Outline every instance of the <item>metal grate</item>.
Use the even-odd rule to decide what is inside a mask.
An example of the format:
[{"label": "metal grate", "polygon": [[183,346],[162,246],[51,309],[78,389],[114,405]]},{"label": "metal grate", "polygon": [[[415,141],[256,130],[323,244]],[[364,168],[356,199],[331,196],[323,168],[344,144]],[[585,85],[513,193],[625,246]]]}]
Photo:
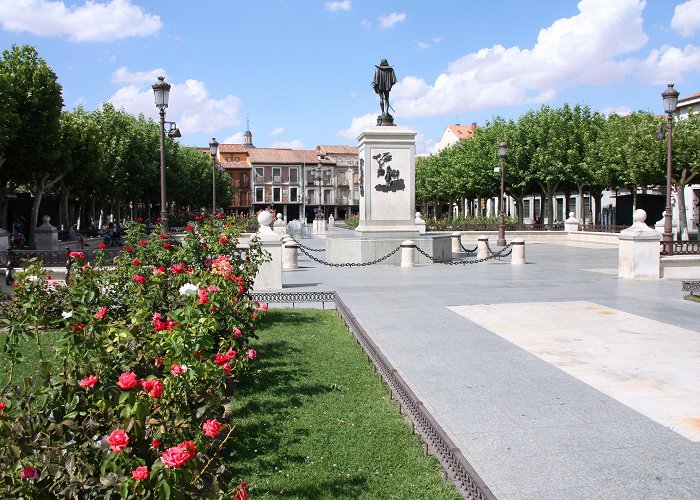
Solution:
[{"label": "metal grate", "polygon": [[696,293],[700,294],[700,281],[682,281],[682,291],[691,293],[691,295],[695,295]]},{"label": "metal grate", "polygon": [[318,292],[304,291],[302,292],[255,292],[251,293],[251,297],[261,303],[291,303],[293,307],[298,303],[321,303],[325,310],[325,303],[330,302],[335,302],[337,293],[333,292],[324,291]]}]

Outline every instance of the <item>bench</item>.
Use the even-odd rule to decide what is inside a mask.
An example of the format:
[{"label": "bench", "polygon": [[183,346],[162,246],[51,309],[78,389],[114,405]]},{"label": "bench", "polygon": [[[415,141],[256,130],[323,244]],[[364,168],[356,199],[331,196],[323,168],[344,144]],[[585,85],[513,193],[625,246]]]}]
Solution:
[{"label": "bench", "polygon": [[695,295],[696,293],[700,293],[700,281],[682,281],[682,291],[687,292],[688,292],[692,295]]}]

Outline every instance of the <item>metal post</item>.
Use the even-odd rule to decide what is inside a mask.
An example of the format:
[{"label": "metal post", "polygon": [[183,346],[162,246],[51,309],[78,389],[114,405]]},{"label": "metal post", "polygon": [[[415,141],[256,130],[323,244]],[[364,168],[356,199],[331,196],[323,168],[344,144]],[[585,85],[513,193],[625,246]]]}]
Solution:
[{"label": "metal post", "polygon": [[500,159],[501,183],[499,204],[500,214],[499,229],[499,233],[497,243],[498,246],[506,246],[505,232],[504,209],[504,156],[501,156]]},{"label": "metal post", "polygon": [[165,156],[165,133],[164,129],[165,125],[165,109],[163,106],[160,110],[160,174],[161,194],[160,198],[161,210],[160,214],[161,222],[161,234],[166,234],[168,231],[168,225],[166,201],[166,179]]},{"label": "metal post", "polygon": [[216,157],[212,155],[213,166],[212,167],[212,216],[216,215]]},{"label": "metal post", "polygon": [[[673,113],[669,112],[668,115],[668,132],[667,155],[666,190],[666,203],[664,219],[664,228],[663,239],[664,243],[670,243],[673,241],[672,226],[672,192],[671,188],[672,170],[672,137]],[[672,245],[670,245],[664,250],[668,251],[672,251]]]}]

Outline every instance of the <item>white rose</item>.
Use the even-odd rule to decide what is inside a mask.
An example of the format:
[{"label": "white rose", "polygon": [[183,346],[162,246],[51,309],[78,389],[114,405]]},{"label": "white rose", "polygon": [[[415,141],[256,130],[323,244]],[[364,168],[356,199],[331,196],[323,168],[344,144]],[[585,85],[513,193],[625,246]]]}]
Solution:
[{"label": "white rose", "polygon": [[63,319],[68,319],[72,317],[73,316],[73,312],[71,311],[65,312],[67,311],[63,311],[62,314]]},{"label": "white rose", "polygon": [[187,283],[179,288],[179,291],[180,295],[196,295],[198,291],[198,287],[190,283]]}]

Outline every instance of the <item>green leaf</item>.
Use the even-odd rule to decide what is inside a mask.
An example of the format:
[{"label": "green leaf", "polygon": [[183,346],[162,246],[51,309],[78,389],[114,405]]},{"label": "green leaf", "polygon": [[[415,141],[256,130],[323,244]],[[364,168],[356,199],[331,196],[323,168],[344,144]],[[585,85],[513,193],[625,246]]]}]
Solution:
[{"label": "green leaf", "polygon": [[159,487],[160,485],[160,493],[159,498],[163,499],[164,500],[169,500],[171,495],[171,490],[169,484],[165,481],[161,481]]}]

